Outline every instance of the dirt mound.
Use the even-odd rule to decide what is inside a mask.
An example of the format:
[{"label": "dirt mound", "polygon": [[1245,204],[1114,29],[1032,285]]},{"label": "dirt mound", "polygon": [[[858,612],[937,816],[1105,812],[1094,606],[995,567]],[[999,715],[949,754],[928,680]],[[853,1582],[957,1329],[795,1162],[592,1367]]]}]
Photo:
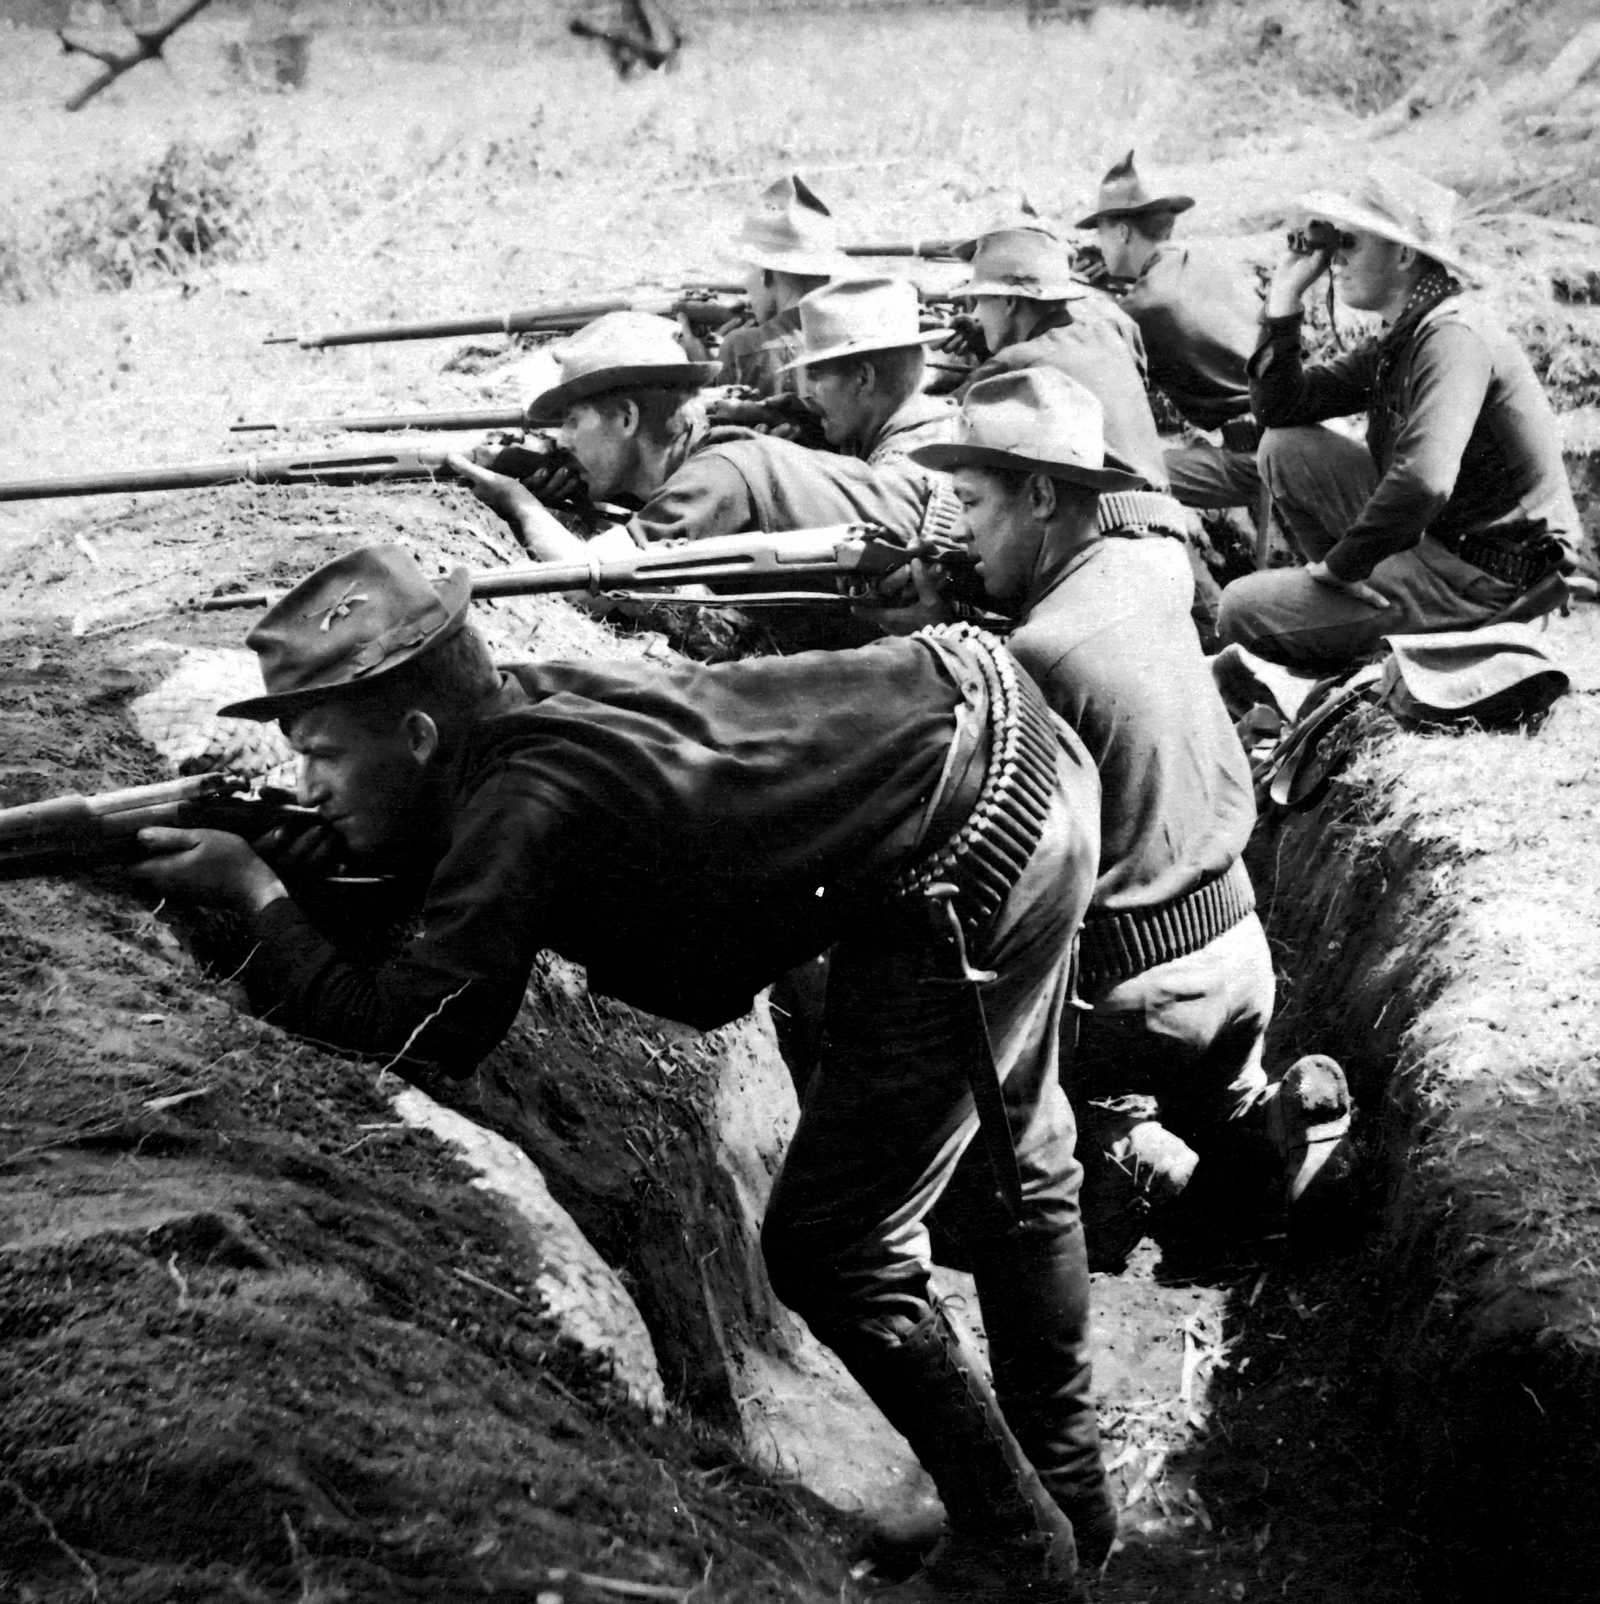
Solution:
[{"label": "dirt mound", "polygon": [[[806,1577],[832,1574],[830,1541],[791,1496],[779,1501],[723,1449],[629,1409],[606,1377],[545,1319],[535,1285],[540,1267],[439,1145],[399,1123],[371,1069],[328,1058],[235,1010],[219,977],[202,975],[171,928],[116,889],[57,881],[11,885],[0,909],[0,1010],[8,1020],[0,1179],[6,1249],[0,1257],[0,1591],[28,1585],[34,1597],[77,1596],[91,1572],[109,1598],[525,1596],[541,1586],[569,1599],[616,1596],[552,1577],[559,1569],[687,1588],[709,1577],[706,1598],[822,1598]],[[0,801],[10,804],[66,785],[89,790],[156,779],[160,769],[119,713],[127,688],[102,646],[36,635],[0,642],[7,711]]]},{"label": "dirt mound", "polygon": [[1600,1468],[1592,1426],[1600,1397],[1600,1249],[1591,1182],[1600,1151],[1594,1118],[1597,1072],[1592,1023],[1594,888],[1590,783],[1600,684],[1600,634],[1591,614],[1552,626],[1552,646],[1575,682],[1538,734],[1377,735],[1317,809],[1283,821],[1256,844],[1274,934],[1308,955],[1292,998],[1303,1016],[1337,1029],[1381,1166],[1383,1231],[1365,1302],[1369,1363],[1381,1367],[1402,1520],[1422,1541],[1431,1597],[1557,1601],[1591,1597],[1600,1548],[1587,1516]]}]

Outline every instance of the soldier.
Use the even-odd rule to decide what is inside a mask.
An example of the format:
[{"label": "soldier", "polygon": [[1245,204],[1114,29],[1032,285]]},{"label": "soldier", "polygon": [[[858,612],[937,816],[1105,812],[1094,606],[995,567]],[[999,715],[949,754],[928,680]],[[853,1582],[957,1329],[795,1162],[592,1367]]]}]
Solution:
[{"label": "soldier", "polygon": [[1184,505],[1198,507],[1257,506],[1262,491],[1254,453],[1260,434],[1252,419],[1247,362],[1255,346],[1260,307],[1243,283],[1189,246],[1172,241],[1175,218],[1195,204],[1189,195],[1149,193],[1137,173],[1132,150],[1103,178],[1095,210],[1077,222],[1080,229],[1094,228],[1109,277],[1129,283],[1119,305],[1141,330],[1151,381],[1192,429],[1220,434],[1220,440],[1191,439],[1164,452],[1173,495]]},{"label": "soldier", "polygon": [[[1453,243],[1456,193],[1404,169],[1375,163],[1351,194],[1317,193],[1300,203],[1310,224],[1323,226],[1332,243],[1306,253],[1289,250],[1275,271],[1251,376],[1255,415],[1267,428],[1259,459],[1272,502],[1307,566],[1246,575],[1225,590],[1218,627],[1220,638],[1307,673],[1333,672],[1374,652],[1387,634],[1462,630],[1503,616],[1549,610],[1563,595],[1557,576],[1576,546],[1578,520],[1552,411],[1526,356],[1480,296],[1465,292],[1470,273]],[[1302,297],[1329,271],[1345,305],[1383,317],[1382,338],[1309,368],[1301,356]],[[1319,426],[1328,418],[1366,414],[1365,445]]]},{"label": "soldier", "polygon": [[1138,328],[1108,300],[1074,278],[1066,250],[1054,236],[1036,227],[994,229],[970,245],[971,277],[962,290],[970,299],[986,350],[977,368],[965,379],[958,396],[975,384],[1000,373],[1040,366],[1051,367],[1077,380],[1096,395],[1105,411],[1107,448],[1138,471],[1149,489],[1168,489],[1158,435],[1145,390],[1146,360]]},{"label": "soldier", "polygon": [[1079,990],[1086,1005],[1070,1082],[1083,1129],[1084,1217],[1094,1263],[1114,1268],[1138,1239],[1149,1206],[1173,1203],[1195,1174],[1231,1185],[1239,1159],[1264,1175],[1281,1159],[1287,1193],[1303,1195],[1344,1140],[1351,1112],[1344,1077],[1330,1059],[1303,1060],[1272,1085],[1261,1058],[1276,991],[1272,963],[1242,853],[1256,819],[1250,769],[1187,617],[1191,584],[1182,550],[1163,538],[1106,538],[1096,502],[1139,481],[1102,446],[1101,407],[1086,388],[1053,369],[1037,368],[978,381],[965,395],[956,442],[918,449],[915,460],[950,472],[984,589],[1017,624],[1009,647],[1095,759],[1102,783],[1102,857],[1081,943]]},{"label": "soldier", "polygon": [[[874,468],[858,460],[735,427],[709,427],[698,393],[715,376],[715,365],[688,360],[669,321],[642,313],[610,313],[582,329],[559,348],[561,382],[533,400],[529,420],[559,425],[561,442],[576,460],[592,498],[603,502],[626,498],[639,508],[627,521],[595,537],[599,543],[652,541],[863,522],[878,524],[909,542],[947,532],[954,522],[954,504],[936,476],[901,461]],[[449,463],[513,529],[522,543],[539,560],[582,560],[590,545],[563,527],[519,482],[454,455]],[[832,622],[794,617],[784,629],[786,647],[868,640],[876,628],[835,618]]]},{"label": "soldier", "polygon": [[[873,1595],[885,1604],[1075,1602],[1079,1551],[1098,1564],[1115,1530],[1089,1387],[1088,1298],[1070,1110],[1058,1079],[1075,933],[1093,881],[1099,804],[1092,764],[1002,649],[973,632],[936,631],[859,650],[719,665],[532,663],[497,673],[469,622],[466,570],[432,582],[400,548],[374,546],[323,566],[287,595],[251,632],[265,693],[222,710],[226,716],[280,721],[300,757],[299,795],[359,854],[401,854],[432,869],[418,931],[394,957],[366,963],[332,946],[264,860],[236,836],[205,830],[145,830],[139,876],[155,891],[235,908],[253,923],[245,984],[279,1024],[336,1049],[373,1056],[424,1084],[467,1074],[510,1027],[541,949],[584,964],[594,989],[702,1029],[739,1017],[774,975],[831,946],[824,1054],[769,1204],[762,1245],[774,1289],[838,1355],[929,1470],[948,1514],[945,1535],[916,1578]],[[930,1293],[927,1216],[944,1192],[969,1172],[970,1225],[995,1389]]]},{"label": "soldier", "polygon": [[777,181],[763,193],[759,209],[745,218],[733,248],[745,267],[754,325],[733,330],[721,342],[718,384],[750,386],[763,397],[795,393],[795,382],[784,370],[800,350],[799,300],[809,292],[853,270],[850,260],[838,248],[835,223],[827,207],[797,175]]},{"label": "soldier", "polygon": [[1102,405],[1106,449],[1139,476],[1140,487],[1105,496],[1099,508],[1106,531],[1162,533],[1183,541],[1195,589],[1195,613],[1209,628],[1221,595],[1200,553],[1189,544],[1188,515],[1170,496],[1160,440],[1146,390],[1145,353],[1137,326],[1107,297],[1074,279],[1066,251],[1051,233],[1028,225],[991,230],[971,244],[972,278],[966,288],[988,353],[957,393],[961,395],[988,378],[1033,367],[1050,367],[1088,388]]},{"label": "soldier", "polygon": [[923,394],[927,344],[946,339],[946,331],[921,332],[917,289],[908,281],[896,278],[861,278],[836,281],[811,292],[800,301],[801,351],[786,367],[798,374],[803,400],[819,417],[829,446],[876,466],[905,457],[914,446],[949,439],[956,413],[948,400]]}]

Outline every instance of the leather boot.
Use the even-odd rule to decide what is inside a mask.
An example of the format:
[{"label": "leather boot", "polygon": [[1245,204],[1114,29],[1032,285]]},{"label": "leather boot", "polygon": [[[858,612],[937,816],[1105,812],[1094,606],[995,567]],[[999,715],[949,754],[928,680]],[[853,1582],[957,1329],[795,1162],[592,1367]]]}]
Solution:
[{"label": "leather boot", "polygon": [[1086,1570],[1099,1570],[1108,1558],[1117,1533],[1117,1511],[1105,1473],[1091,1387],[1088,1335],[1090,1283],[1080,1237],[1020,1240],[980,1254],[975,1277],[989,1347],[996,1395],[1007,1423],[1041,1481],[1074,1528],[1079,1561]]},{"label": "leather boot", "polygon": [[824,1337],[886,1418],[905,1437],[937,1487],[947,1515],[947,1530],[917,1573],[904,1582],[869,1593],[875,1604],[1079,1604],[1078,1565],[1073,1531],[1018,1446],[975,1359],[938,1305],[910,1333],[897,1337],[858,1326],[830,1331]]}]

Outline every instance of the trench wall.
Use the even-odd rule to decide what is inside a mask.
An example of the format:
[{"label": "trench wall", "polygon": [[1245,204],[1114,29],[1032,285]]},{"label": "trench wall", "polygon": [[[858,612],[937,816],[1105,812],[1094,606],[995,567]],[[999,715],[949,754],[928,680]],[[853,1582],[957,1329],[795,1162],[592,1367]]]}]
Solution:
[{"label": "trench wall", "polygon": [[1284,1000],[1290,1033],[1338,1053],[1350,1069],[1378,1198],[1382,1277],[1371,1325],[1373,1403],[1393,1434],[1394,1521],[1419,1533],[1429,1549],[1428,1598],[1546,1604],[1600,1597],[1600,1070],[1594,1007],[1600,968],[1592,753],[1600,748],[1594,623],[1563,625],[1575,686],[1538,735],[1406,736],[1374,720],[1320,806],[1265,820],[1253,852],[1270,932],[1293,975]]}]

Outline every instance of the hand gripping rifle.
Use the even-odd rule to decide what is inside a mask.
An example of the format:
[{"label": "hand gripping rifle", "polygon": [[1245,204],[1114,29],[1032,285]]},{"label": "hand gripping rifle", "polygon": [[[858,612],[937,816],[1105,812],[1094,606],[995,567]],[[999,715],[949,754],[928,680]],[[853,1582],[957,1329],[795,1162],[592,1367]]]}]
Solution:
[{"label": "hand gripping rifle", "polygon": [[[254,788],[243,776],[210,773],[91,795],[71,794],[0,810],[0,882],[79,873],[134,864],[150,856],[138,841],[139,830],[152,826],[222,830],[240,837],[265,855],[302,911],[337,946],[385,939],[419,908],[429,865],[417,858],[398,865],[359,864],[347,857],[335,832],[321,822],[317,810],[296,805],[291,794],[275,787]],[[262,839],[275,829],[285,832],[270,848]]]},{"label": "hand gripping rifle", "polygon": [[617,297],[588,302],[559,304],[470,317],[364,326],[309,334],[267,337],[265,344],[293,344],[305,349],[347,345],[470,336],[478,334],[555,333],[571,332],[607,313],[632,310],[675,318],[682,315],[697,332],[711,332],[743,316],[748,309],[741,286],[708,285],[689,287],[675,296],[656,298]]},{"label": "hand gripping rifle", "polygon": [[[254,842],[279,825],[313,828],[319,819],[316,810],[295,806],[289,794],[269,787],[253,792],[248,781],[236,775],[210,773],[87,796],[74,794],[0,810],[0,882],[135,862],[148,855],[138,844],[138,831],[153,826],[220,829]],[[371,883],[371,877],[328,876],[332,879],[353,878],[354,883]]]},{"label": "hand gripping rifle", "polygon": [[[540,594],[583,592],[612,601],[744,607],[795,605],[847,606],[869,598],[877,584],[920,558],[955,572],[972,566],[963,549],[941,539],[902,545],[881,527],[868,524],[844,524],[784,532],[739,534],[684,541],[666,541],[617,556],[592,548],[584,560],[516,565],[471,575],[471,596],[476,600]],[[198,602],[200,611],[267,607],[276,599],[272,592],[215,595]],[[681,590],[683,586],[712,586],[717,594]],[[801,588],[774,589],[775,584]]]}]

